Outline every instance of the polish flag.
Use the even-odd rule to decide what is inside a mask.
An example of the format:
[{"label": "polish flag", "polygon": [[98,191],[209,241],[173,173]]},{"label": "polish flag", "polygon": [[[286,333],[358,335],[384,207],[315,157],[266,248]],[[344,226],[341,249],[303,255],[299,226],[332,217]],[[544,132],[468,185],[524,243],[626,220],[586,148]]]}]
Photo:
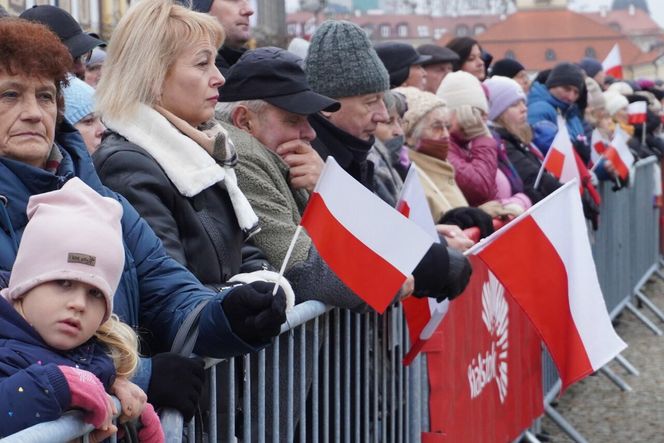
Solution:
[{"label": "polish flag", "polygon": [[606,75],[609,75],[617,79],[623,79],[622,64],[619,47],[617,43],[616,43],[606,57],[602,63],[603,70],[605,71]]},{"label": "polish flag", "polygon": [[[449,304],[448,299],[438,302],[432,298],[424,298],[408,297],[402,302],[411,340],[411,348],[404,357],[403,364],[407,366],[412,362],[438,327],[448,310]],[[416,167],[412,164],[405,179],[397,205],[398,211],[422,228],[431,238],[435,243],[440,241],[419,177]]]},{"label": "polish flag", "polygon": [[646,101],[637,101],[629,104],[627,109],[628,115],[628,123],[633,125],[636,124],[642,124],[646,122],[647,112],[647,105]]},{"label": "polish flag", "polygon": [[610,161],[618,174],[623,180],[626,180],[629,174],[629,168],[634,162],[634,157],[627,145],[629,137],[618,125],[617,127],[609,148],[605,154],[605,158]]},{"label": "polish flag", "polygon": [[609,145],[608,141],[602,136],[598,129],[594,129],[591,136],[591,159],[594,165],[600,161]]},{"label": "polish flag", "polygon": [[478,256],[490,269],[528,316],[546,345],[558,369],[564,389],[605,365],[627,347],[613,329],[600,288],[590,246],[577,183],[573,181],[566,184],[528,210],[508,225],[471,249],[470,253]]},{"label": "polish flag", "polygon": [[433,243],[432,238],[419,227],[380,199],[344,171],[330,155],[327,160],[322,173],[302,217],[301,225],[306,229],[320,255],[342,281],[377,312],[382,313],[392,301],[403,284]]},{"label": "polish flag", "polygon": [[558,131],[546,155],[541,168],[538,174],[534,187],[537,188],[544,170],[545,169],[562,183],[566,183],[576,178],[580,183],[580,179],[575,157],[575,153],[570,139],[565,120],[560,116],[558,116],[557,127],[558,125]]}]

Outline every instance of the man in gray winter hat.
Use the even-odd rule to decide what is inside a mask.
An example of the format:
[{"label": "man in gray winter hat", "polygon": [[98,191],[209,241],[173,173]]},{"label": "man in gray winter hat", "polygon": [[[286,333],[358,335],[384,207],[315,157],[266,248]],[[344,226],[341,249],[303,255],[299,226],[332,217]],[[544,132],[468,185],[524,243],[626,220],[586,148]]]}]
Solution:
[{"label": "man in gray winter hat", "polygon": [[[305,63],[307,80],[313,91],[335,99],[342,105],[337,112],[322,111],[309,116],[310,123],[318,136],[311,144],[324,160],[332,155],[340,166],[375,194],[377,189],[373,163],[366,158],[375,143],[374,135],[378,123],[386,123],[389,117],[383,99],[384,94],[389,88],[389,75],[364,31],[357,25],[344,21],[326,21],[314,33]],[[415,287],[413,295],[417,297],[452,298],[460,294],[467,284],[470,274],[470,267],[462,255],[459,261],[454,253],[449,253],[443,242],[433,245],[413,272]]]}]

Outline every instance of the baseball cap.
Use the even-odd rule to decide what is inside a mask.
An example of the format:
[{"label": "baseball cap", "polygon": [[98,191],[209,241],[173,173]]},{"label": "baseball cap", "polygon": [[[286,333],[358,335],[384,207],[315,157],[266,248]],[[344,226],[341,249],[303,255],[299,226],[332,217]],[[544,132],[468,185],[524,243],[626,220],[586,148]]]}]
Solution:
[{"label": "baseball cap", "polygon": [[296,114],[308,115],[323,111],[335,112],[340,108],[340,103],[326,96],[314,92],[306,80],[306,76],[301,66],[302,60],[296,55],[288,51],[274,47],[264,47],[245,52],[235,64],[229,69],[225,84],[220,89],[219,102],[232,102],[244,100],[263,100],[277,107]]}]

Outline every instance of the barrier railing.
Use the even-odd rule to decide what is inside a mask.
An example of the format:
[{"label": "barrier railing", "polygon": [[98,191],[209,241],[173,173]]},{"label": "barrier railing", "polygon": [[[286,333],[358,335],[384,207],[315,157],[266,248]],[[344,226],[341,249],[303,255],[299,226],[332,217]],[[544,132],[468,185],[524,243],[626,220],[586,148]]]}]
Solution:
[{"label": "barrier railing", "polygon": [[[314,442],[322,441],[403,442],[420,442],[422,431],[428,430],[428,385],[424,360],[419,357],[407,368],[400,362],[409,345],[407,330],[400,305],[392,307],[382,316],[330,309],[320,303],[311,301],[295,306],[282,328],[282,333],[271,346],[255,354],[222,361],[209,361],[207,394],[202,404],[203,412],[185,426],[177,413],[162,414],[162,422],[168,442],[189,441],[237,441],[250,442],[283,441]],[[637,162],[631,187],[615,193],[610,190],[611,184],[601,184],[602,202],[600,228],[593,235],[593,252],[602,289],[612,319],[628,308],[656,333],[659,329],[631,303],[636,297],[653,310],[640,290],[646,280],[659,268],[659,209],[653,205],[654,176],[656,160],[652,158]],[[10,437],[7,441],[34,442],[44,441],[44,434],[53,437],[59,429],[69,429],[63,435],[62,441],[83,435],[90,430],[77,415],[67,415],[59,420],[34,426]],[[560,381],[549,354],[544,350],[542,368],[545,411],[575,442],[586,441],[550,405],[560,389]],[[632,373],[639,373],[622,357],[617,360]],[[538,441],[533,433],[526,433],[527,441]]]}]

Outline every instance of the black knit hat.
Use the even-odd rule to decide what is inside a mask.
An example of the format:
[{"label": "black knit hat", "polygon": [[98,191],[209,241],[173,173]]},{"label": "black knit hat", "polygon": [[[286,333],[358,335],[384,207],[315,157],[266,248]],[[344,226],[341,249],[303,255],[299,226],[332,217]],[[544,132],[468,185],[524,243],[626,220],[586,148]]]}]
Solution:
[{"label": "black knit hat", "polygon": [[581,68],[574,64],[563,62],[555,66],[549,75],[546,81],[546,87],[549,89],[559,86],[575,86],[580,91],[582,91],[585,83],[584,74]]},{"label": "black knit hat", "polygon": [[508,58],[504,58],[495,62],[491,69],[491,76],[501,76],[510,78],[514,78],[517,74],[526,69],[523,65],[517,61],[513,59]]}]

